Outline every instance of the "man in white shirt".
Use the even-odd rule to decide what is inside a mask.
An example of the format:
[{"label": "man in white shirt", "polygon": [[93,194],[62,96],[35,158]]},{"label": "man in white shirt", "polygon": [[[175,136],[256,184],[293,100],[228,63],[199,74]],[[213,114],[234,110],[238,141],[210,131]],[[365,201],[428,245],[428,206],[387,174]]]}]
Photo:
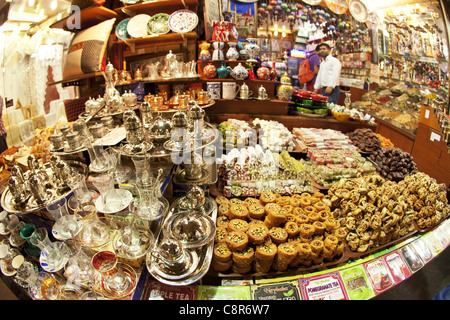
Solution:
[{"label": "man in white shirt", "polygon": [[340,82],[341,64],[339,60],[331,55],[331,48],[327,43],[323,43],[319,45],[318,44],[317,48],[319,52],[319,56],[323,59],[321,63],[314,87],[315,90],[321,90],[321,94],[329,97],[328,102],[337,104],[340,94],[340,87],[339,89]]}]

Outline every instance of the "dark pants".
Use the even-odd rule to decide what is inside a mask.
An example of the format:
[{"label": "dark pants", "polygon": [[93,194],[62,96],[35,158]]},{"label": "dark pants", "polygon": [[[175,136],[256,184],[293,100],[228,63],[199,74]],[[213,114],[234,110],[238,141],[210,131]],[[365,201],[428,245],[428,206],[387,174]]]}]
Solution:
[{"label": "dark pants", "polygon": [[5,135],[0,136],[0,153],[1,153],[7,150],[8,148],[7,144],[6,139],[7,134],[3,134]]},{"label": "dark pants", "polygon": [[326,88],[324,86],[322,89],[322,95],[329,96],[328,103],[332,103],[337,104],[340,96],[340,89],[337,85],[330,94],[325,94],[325,92]]}]

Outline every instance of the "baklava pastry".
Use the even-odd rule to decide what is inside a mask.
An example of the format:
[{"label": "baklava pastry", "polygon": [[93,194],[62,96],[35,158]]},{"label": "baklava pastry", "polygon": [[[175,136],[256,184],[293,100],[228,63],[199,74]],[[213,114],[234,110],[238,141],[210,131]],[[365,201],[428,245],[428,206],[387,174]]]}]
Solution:
[{"label": "baklava pastry", "polygon": [[277,245],[282,243],[286,241],[288,237],[288,234],[286,230],[280,227],[274,227],[269,230],[269,235],[273,243],[277,244]]},{"label": "baklava pastry", "polygon": [[320,235],[324,233],[326,229],[326,227],[324,223],[320,221],[314,221],[312,224],[312,225],[315,229],[315,234]]},{"label": "baklava pastry", "polygon": [[277,247],[274,243],[266,243],[256,246],[255,255],[255,260],[261,263],[272,263],[272,262],[274,258],[277,253],[278,248]]},{"label": "baklava pastry", "polygon": [[298,226],[296,222],[292,221],[290,221],[286,223],[284,227],[286,230],[288,234],[288,237],[293,237],[297,236],[300,232],[299,226]]},{"label": "baklava pastry", "polygon": [[248,237],[246,233],[238,231],[234,231],[229,233],[228,234],[225,241],[231,251],[238,251],[242,250],[246,248],[248,244]]},{"label": "baklava pastry", "polygon": [[320,240],[313,240],[310,244],[311,250],[313,253],[319,255],[322,251],[324,247],[324,242]]},{"label": "baklava pastry", "polygon": [[233,261],[231,258],[229,261],[223,262],[217,261],[213,259],[211,263],[212,268],[217,272],[224,272],[228,270],[232,267],[233,263]]},{"label": "baklava pastry", "polygon": [[228,247],[226,243],[222,242],[220,243],[219,243],[214,246],[213,255],[213,260],[215,261],[222,262],[226,262],[231,260],[232,258],[232,252]]},{"label": "baklava pastry", "polygon": [[230,209],[230,205],[228,203],[226,204],[220,204],[218,208],[218,211],[219,215],[223,215],[228,216],[229,214]]},{"label": "baklava pastry", "polygon": [[216,243],[220,243],[225,242],[226,237],[228,233],[227,229],[223,227],[216,227],[216,231],[214,239],[215,244]]},{"label": "baklava pastry", "polygon": [[226,229],[230,220],[228,217],[229,216],[222,215],[224,216],[218,216],[216,220],[216,223],[217,227],[222,227]]},{"label": "baklava pastry", "polygon": [[263,219],[265,215],[265,211],[264,207],[260,204],[256,204],[256,203],[254,204],[250,204],[248,207],[248,216],[253,219]]},{"label": "baklava pastry", "polygon": [[309,224],[303,224],[299,226],[300,230],[301,236],[305,238],[312,237],[315,233],[315,229],[313,225]]},{"label": "baklava pastry", "polygon": [[250,243],[258,245],[264,243],[267,238],[269,233],[269,229],[263,224],[253,224],[247,231],[247,235]]},{"label": "baklava pastry", "polygon": [[229,200],[225,197],[223,196],[219,196],[215,198],[215,202],[220,206],[222,204],[229,204]]},{"label": "baklava pastry", "polygon": [[243,204],[235,204],[230,206],[229,216],[230,220],[235,219],[241,219],[246,220],[248,217],[248,212],[249,214],[247,207]]},{"label": "baklava pastry", "polygon": [[227,230],[229,232],[238,231],[245,232],[247,231],[249,227],[249,223],[247,221],[240,219],[233,219],[228,223]]},{"label": "baklava pastry", "polygon": [[254,260],[255,252],[253,248],[251,247],[247,247],[244,249],[239,251],[235,251],[232,253],[232,257],[234,264],[234,265],[243,266],[251,265]]},{"label": "baklava pastry", "polygon": [[265,192],[262,192],[259,199],[261,203],[262,204],[264,205],[268,203],[273,203],[276,201],[277,197],[272,192],[268,191],[263,191]]}]

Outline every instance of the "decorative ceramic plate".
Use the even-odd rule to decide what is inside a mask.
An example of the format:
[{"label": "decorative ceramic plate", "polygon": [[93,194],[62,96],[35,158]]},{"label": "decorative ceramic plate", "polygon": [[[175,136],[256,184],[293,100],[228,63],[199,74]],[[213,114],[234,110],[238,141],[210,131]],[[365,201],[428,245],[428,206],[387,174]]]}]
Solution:
[{"label": "decorative ceramic plate", "polygon": [[143,0],[120,0],[123,4],[127,5],[131,5],[136,4],[142,1]]},{"label": "decorative ceramic plate", "polygon": [[130,18],[129,18],[122,20],[117,26],[115,32],[116,35],[118,39],[122,41],[125,40],[130,39],[131,37],[128,32],[127,29],[128,22],[130,21]]},{"label": "decorative ceramic plate", "polygon": [[130,36],[134,38],[138,38],[145,37],[148,35],[147,29],[147,25],[151,17],[149,15],[143,14],[139,14],[130,19],[127,25],[127,31]]},{"label": "decorative ceramic plate", "polygon": [[347,0],[325,0],[325,3],[330,10],[334,13],[339,14],[344,14],[348,9],[348,4]]},{"label": "decorative ceramic plate", "polygon": [[147,31],[149,35],[167,34],[171,30],[169,26],[168,21],[170,17],[168,14],[163,13],[159,13],[151,17],[147,24]]},{"label": "decorative ceramic plate", "polygon": [[359,22],[366,22],[368,18],[368,12],[366,6],[359,0],[350,0],[349,5],[349,10],[354,19],[358,21]]},{"label": "decorative ceramic plate", "polygon": [[321,3],[323,1],[321,0],[303,0],[303,2],[308,4],[311,5],[317,5]]},{"label": "decorative ceramic plate", "polygon": [[369,13],[368,16],[367,22],[368,22],[376,26],[378,26],[380,23],[380,19],[376,12],[373,11]]},{"label": "decorative ceramic plate", "polygon": [[184,33],[192,31],[197,25],[199,21],[199,19],[196,13],[190,10],[178,10],[170,15],[168,22],[169,27],[173,32],[180,33]]}]

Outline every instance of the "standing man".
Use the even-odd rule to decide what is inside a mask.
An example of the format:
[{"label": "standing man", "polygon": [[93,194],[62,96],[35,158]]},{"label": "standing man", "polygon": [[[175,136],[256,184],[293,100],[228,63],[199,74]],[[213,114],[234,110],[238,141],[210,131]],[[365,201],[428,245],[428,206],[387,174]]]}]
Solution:
[{"label": "standing man", "polygon": [[314,78],[310,81],[306,83],[306,90],[309,91],[314,91],[314,87],[318,72],[319,72],[320,58],[318,54],[319,52],[318,46],[316,46],[316,47],[312,53],[308,57],[310,65],[310,68],[315,74]]},{"label": "standing man", "polygon": [[340,82],[341,64],[339,60],[331,55],[331,48],[327,43],[323,43],[317,46],[320,55],[323,59],[321,63],[314,87],[317,90],[321,90],[322,95],[329,96],[328,102],[337,104],[340,94],[340,90],[339,86]]}]

